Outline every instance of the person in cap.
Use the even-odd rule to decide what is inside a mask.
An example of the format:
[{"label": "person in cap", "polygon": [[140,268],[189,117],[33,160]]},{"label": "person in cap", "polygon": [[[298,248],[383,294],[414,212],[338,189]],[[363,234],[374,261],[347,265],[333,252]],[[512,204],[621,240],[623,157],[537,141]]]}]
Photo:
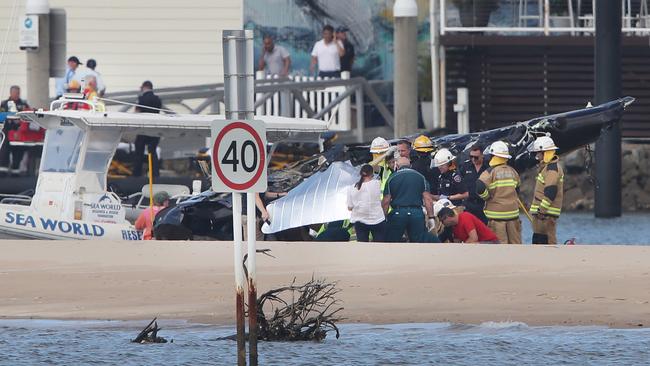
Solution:
[{"label": "person in cap", "polygon": [[72,56],[68,58],[67,63],[68,67],[65,74],[63,78],[57,80],[56,86],[57,98],[63,95],[66,91],[70,82],[74,79],[76,79],[81,82],[82,73],[79,67],[82,63],[77,56]]},{"label": "person in cap", "polygon": [[456,206],[461,205],[466,198],[470,196],[460,174],[456,170],[455,156],[447,149],[443,148],[436,153],[433,160],[433,166],[437,168],[440,172],[438,179],[438,185],[437,189],[434,193],[434,199],[438,200],[440,199],[447,198]]},{"label": "person in cap", "polygon": [[142,212],[138,217],[135,223],[135,229],[143,231],[143,240],[153,240],[153,223],[156,216],[160,211],[169,206],[169,201],[170,197],[168,193],[164,191],[160,191],[155,194],[153,198],[153,206],[142,211]]},{"label": "person in cap", "polygon": [[464,162],[459,168],[459,172],[467,188],[469,194],[468,198],[463,201],[463,206],[465,206],[465,210],[473,214],[486,224],[488,223],[488,219],[485,215],[483,211],[485,203],[483,199],[476,193],[476,184],[480,176],[489,166],[487,162],[484,158],[483,152],[484,148],[481,143],[477,142],[471,146],[469,153],[469,159]]},{"label": "person in cap", "polygon": [[100,73],[96,71],[97,62],[93,59],[89,59],[86,63],[87,68],[86,75],[94,76],[96,80],[96,87],[97,95],[101,97],[105,94],[106,88],[103,78]]},{"label": "person in cap", "polygon": [[532,244],[557,244],[556,227],[556,222],[560,215],[563,201],[563,188],[564,172],[559,163],[559,158],[556,154],[557,147],[551,136],[540,136],[528,148],[529,152],[536,153],[536,158],[539,162],[538,175],[537,173],[533,199],[530,208],[530,212],[533,217],[533,231]]},{"label": "person in cap", "polygon": [[492,156],[489,162],[489,168],[482,173],[476,184],[476,192],[485,202],[484,212],[488,219],[488,226],[497,236],[502,244],[521,244],[521,221],[519,217],[519,200],[518,193],[521,182],[519,175],[515,169],[508,165],[508,161],[511,157],[507,144],[502,141],[496,141],[489,146],[485,153]]},{"label": "person in cap", "polygon": [[469,243],[499,243],[498,237],[482,222],[475,216],[468,212],[462,212],[458,214],[452,209],[448,207],[444,207],[439,212],[437,216],[442,223],[447,227],[451,227],[453,231],[453,237],[456,242]]},{"label": "person in cap", "polygon": [[341,26],[336,29],[336,39],[342,42],[345,53],[340,58],[340,65],[341,71],[347,71],[351,73],[355,59],[355,52],[354,47],[348,39],[347,36],[348,28]]},{"label": "person in cap", "polygon": [[[152,168],[154,176],[159,176],[159,163],[156,151],[160,138],[155,136],[137,135],[135,142],[135,155],[133,172],[133,176],[142,176],[142,167],[144,160],[144,148],[147,147],[147,151],[152,154]],[[160,113],[160,109],[162,108],[162,101],[153,91],[153,85],[151,81],[147,80],[142,83],[141,88],[141,93],[138,98],[136,112],[141,113]]]},{"label": "person in cap", "polygon": [[[398,157],[395,163],[397,169],[390,177],[384,190],[384,196],[382,200],[382,206],[387,217],[386,232],[386,242],[400,242],[405,232],[411,242],[439,242],[437,236],[431,234],[426,230],[424,213],[422,207],[424,206],[429,218],[433,218],[432,202],[427,195],[429,188],[424,176],[410,168],[410,159],[403,157]],[[392,209],[389,214],[389,208]]]}]

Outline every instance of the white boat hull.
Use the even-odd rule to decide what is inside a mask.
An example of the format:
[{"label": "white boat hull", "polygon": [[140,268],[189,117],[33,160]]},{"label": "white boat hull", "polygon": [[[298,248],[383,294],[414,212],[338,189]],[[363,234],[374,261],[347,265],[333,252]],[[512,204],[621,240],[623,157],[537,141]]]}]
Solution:
[{"label": "white boat hull", "polygon": [[91,222],[80,220],[64,220],[53,217],[43,217],[33,212],[29,206],[5,205],[0,204],[0,233],[5,235],[28,239],[42,239],[59,240],[66,239],[89,240],[142,240],[142,232],[136,230],[129,223],[121,224]]}]

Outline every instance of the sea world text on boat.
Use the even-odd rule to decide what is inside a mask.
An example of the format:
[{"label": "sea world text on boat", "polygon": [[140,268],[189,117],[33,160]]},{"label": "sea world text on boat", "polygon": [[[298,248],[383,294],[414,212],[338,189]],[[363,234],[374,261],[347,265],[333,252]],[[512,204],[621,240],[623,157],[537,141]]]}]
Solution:
[{"label": "sea world text on boat", "polygon": [[5,223],[19,226],[35,228],[39,225],[41,229],[52,232],[71,233],[82,236],[102,237],[105,233],[105,229],[100,225],[81,223],[69,222],[61,220],[55,220],[47,218],[39,218],[36,220],[30,215],[11,212],[6,212]]}]

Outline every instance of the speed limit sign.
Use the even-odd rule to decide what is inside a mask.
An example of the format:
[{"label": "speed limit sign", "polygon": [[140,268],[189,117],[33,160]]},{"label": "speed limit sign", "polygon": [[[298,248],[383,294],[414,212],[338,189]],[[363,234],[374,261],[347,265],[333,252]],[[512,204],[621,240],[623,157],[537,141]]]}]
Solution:
[{"label": "speed limit sign", "polygon": [[264,192],[267,188],[267,177],[266,166],[267,162],[266,151],[266,132],[264,122],[255,120],[245,121],[214,121],[211,127],[212,137],[212,187],[215,192]]}]

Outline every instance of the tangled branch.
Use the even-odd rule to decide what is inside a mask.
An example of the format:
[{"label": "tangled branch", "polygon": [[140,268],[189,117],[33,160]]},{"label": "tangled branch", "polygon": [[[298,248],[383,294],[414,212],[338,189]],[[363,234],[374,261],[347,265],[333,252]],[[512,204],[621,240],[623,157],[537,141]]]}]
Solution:
[{"label": "tangled branch", "polygon": [[[257,316],[259,328],[258,334],[260,339],[270,341],[293,341],[310,340],[319,341],[324,339],[329,331],[336,331],[336,339],[340,336],[336,323],[344,319],[337,314],[343,309],[335,296],[342,290],[336,287],[337,282],[328,282],[323,279],[313,279],[302,285],[296,285],[295,277],[291,285],[271,290],[261,295],[257,301],[258,312]],[[267,318],[265,314],[265,306],[271,316]]]}]

